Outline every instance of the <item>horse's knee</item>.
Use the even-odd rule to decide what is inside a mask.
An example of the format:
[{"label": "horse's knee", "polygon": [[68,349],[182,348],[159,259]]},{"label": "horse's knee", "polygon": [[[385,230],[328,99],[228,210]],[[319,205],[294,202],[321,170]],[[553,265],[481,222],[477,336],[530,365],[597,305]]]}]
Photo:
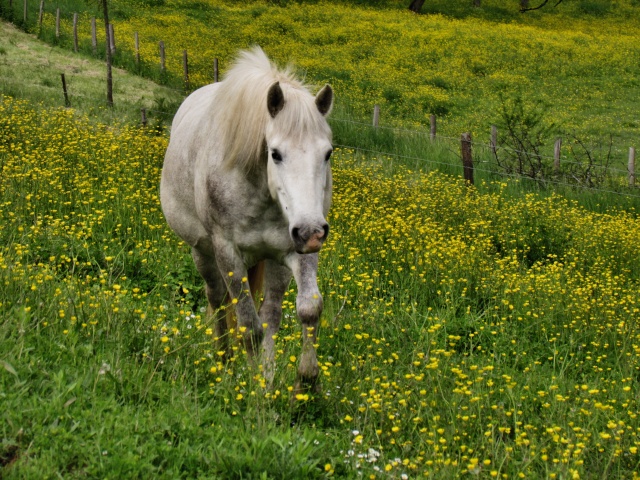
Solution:
[{"label": "horse's knee", "polygon": [[308,297],[298,297],[297,302],[297,312],[300,319],[303,324],[316,324],[323,310],[323,301],[322,297],[319,293]]}]

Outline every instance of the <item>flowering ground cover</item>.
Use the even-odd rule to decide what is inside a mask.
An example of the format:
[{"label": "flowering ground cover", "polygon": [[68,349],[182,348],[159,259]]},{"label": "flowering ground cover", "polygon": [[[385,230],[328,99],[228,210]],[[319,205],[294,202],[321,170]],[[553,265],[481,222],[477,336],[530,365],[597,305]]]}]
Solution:
[{"label": "flowering ground cover", "polygon": [[94,125],[68,111],[43,109],[5,97],[0,105],[0,347],[0,470],[3,478],[330,478],[455,478],[634,478],[639,470],[640,274],[635,249],[640,231],[637,215],[613,209],[597,214],[557,196],[512,195],[506,182],[468,187],[459,180],[436,172],[424,173],[346,149],[334,153],[335,194],[329,219],[333,230],[321,255],[320,285],[326,304],[319,339],[322,393],[292,396],[300,334],[295,315],[295,284],[286,296],[284,325],[277,341],[277,371],[274,389],[265,389],[261,373],[249,367],[241,348],[227,365],[221,362],[206,315],[204,293],[187,248],[169,231],[160,210],[156,189],[167,137],[126,125]]},{"label": "flowering ground cover", "polygon": [[[640,67],[636,60],[640,54],[636,21],[638,8],[633,2],[581,1],[563,3],[559,7],[520,15],[517,1],[483,0],[481,9],[473,9],[468,2],[427,2],[422,16],[407,11],[406,1],[352,2],[235,1],[215,0],[196,2],[177,0],[128,2],[112,0],[112,12],[121,63],[133,69],[134,33],[139,32],[141,61],[147,73],[159,71],[158,41],[165,42],[167,74],[181,83],[184,50],[188,50],[191,88],[213,81],[213,58],[219,58],[222,73],[238,50],[259,43],[279,63],[296,62],[313,82],[332,82],[340,100],[338,114],[368,121],[375,103],[381,106],[383,124],[408,127],[428,126],[430,113],[438,115],[441,134],[457,137],[469,130],[475,139],[488,143],[489,126],[499,118],[500,104],[521,96],[529,106],[541,102],[545,105],[547,122],[558,124],[557,133],[579,135],[584,141],[601,142],[612,134],[616,139],[615,146],[623,155],[637,140],[640,130],[637,89]],[[47,3],[42,36],[57,44],[71,46],[72,12],[81,11],[80,24],[81,50],[90,51],[90,16],[97,13],[78,0],[59,2],[63,10],[61,37],[54,39],[55,8]]]}]

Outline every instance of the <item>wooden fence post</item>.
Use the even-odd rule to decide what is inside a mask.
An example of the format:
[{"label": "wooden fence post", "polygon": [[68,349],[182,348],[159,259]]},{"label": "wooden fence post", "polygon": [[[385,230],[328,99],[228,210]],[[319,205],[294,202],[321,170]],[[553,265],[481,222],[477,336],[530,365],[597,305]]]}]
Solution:
[{"label": "wooden fence post", "polygon": [[635,149],[634,147],[630,147],[629,152],[628,168],[629,182],[629,186],[631,187],[635,187]]},{"label": "wooden fence post", "polygon": [[497,157],[497,142],[498,134],[497,127],[494,125],[491,126],[490,147],[493,155]]},{"label": "wooden fence post", "polygon": [[430,116],[430,139],[432,142],[435,141],[436,137],[436,117],[433,113]]},{"label": "wooden fence post", "polygon": [[140,66],[140,61],[139,42],[139,36],[138,32],[135,32],[134,35],[135,53],[136,65]]},{"label": "wooden fence post", "polygon": [[558,174],[560,170],[560,158],[561,154],[562,138],[558,138],[555,143],[554,148],[554,174]]},{"label": "wooden fence post", "polygon": [[143,108],[141,110],[141,123],[143,127],[146,127],[147,125],[147,121],[146,110],[147,109]]},{"label": "wooden fence post", "polygon": [[159,41],[160,60],[160,64],[161,70],[163,73],[165,70],[165,45],[163,41]]},{"label": "wooden fence post", "polygon": [[57,8],[56,11],[56,21],[55,34],[57,40],[60,36],[60,8]]},{"label": "wooden fence post", "polygon": [[78,13],[74,13],[73,20],[73,25],[74,45],[74,51],[78,53]]},{"label": "wooden fence post", "polygon": [[473,171],[472,147],[471,144],[471,133],[463,133],[461,137],[461,146],[463,169],[463,173],[464,179],[473,185],[474,184]]},{"label": "wooden fence post", "polygon": [[27,23],[27,17],[28,9],[27,0],[24,0],[24,4],[23,17],[25,27],[26,29]]},{"label": "wooden fence post", "polygon": [[373,125],[376,129],[379,125],[380,108],[378,104],[374,105],[373,120]]},{"label": "wooden fence post", "polygon": [[61,78],[65,103],[65,105],[68,109],[71,105],[68,95],[66,82],[65,75],[64,73],[61,73]]},{"label": "wooden fence post", "polygon": [[113,24],[109,23],[109,46],[112,55],[115,55],[116,51],[116,44]]},{"label": "wooden fence post", "polygon": [[187,50],[183,50],[183,73],[184,77],[185,91],[188,92],[189,90],[189,82],[188,61],[188,57]]},{"label": "wooden fence post", "polygon": [[217,83],[218,81],[218,58],[214,58],[214,83]]},{"label": "wooden fence post", "polygon": [[42,28],[44,9],[44,0],[41,0],[40,3],[38,19],[38,24],[40,32]]},{"label": "wooden fence post", "polygon": [[92,16],[91,22],[92,42],[92,50],[94,55],[97,55],[97,35],[96,22],[96,18]]}]

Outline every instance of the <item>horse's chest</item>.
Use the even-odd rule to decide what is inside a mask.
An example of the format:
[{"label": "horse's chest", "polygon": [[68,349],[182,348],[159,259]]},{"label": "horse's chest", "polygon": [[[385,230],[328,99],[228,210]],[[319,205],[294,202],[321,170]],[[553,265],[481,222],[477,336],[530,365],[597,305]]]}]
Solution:
[{"label": "horse's chest", "polygon": [[288,226],[286,222],[279,212],[271,211],[270,208],[265,211],[258,211],[253,215],[247,215],[233,225],[233,231],[234,242],[240,250],[251,255],[256,255],[263,254],[270,257],[279,256],[283,253],[291,249],[291,242],[288,230]]},{"label": "horse's chest", "polygon": [[266,180],[259,177],[250,181],[234,172],[226,172],[227,175],[210,175],[202,191],[205,195],[200,197],[207,200],[199,204],[205,207],[200,213],[206,228],[211,234],[223,236],[248,258],[279,258],[293,248],[288,229],[288,224],[279,207],[270,197],[266,185]]}]

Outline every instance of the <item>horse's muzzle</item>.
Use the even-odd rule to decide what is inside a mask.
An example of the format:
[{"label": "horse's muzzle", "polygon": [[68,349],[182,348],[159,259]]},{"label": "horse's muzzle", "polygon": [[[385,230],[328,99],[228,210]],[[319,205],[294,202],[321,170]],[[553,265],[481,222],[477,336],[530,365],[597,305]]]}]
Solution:
[{"label": "horse's muzzle", "polygon": [[294,243],[296,251],[301,254],[314,253],[320,250],[329,233],[329,225],[326,223],[320,226],[314,226],[304,225],[296,226],[291,229],[291,237]]}]

